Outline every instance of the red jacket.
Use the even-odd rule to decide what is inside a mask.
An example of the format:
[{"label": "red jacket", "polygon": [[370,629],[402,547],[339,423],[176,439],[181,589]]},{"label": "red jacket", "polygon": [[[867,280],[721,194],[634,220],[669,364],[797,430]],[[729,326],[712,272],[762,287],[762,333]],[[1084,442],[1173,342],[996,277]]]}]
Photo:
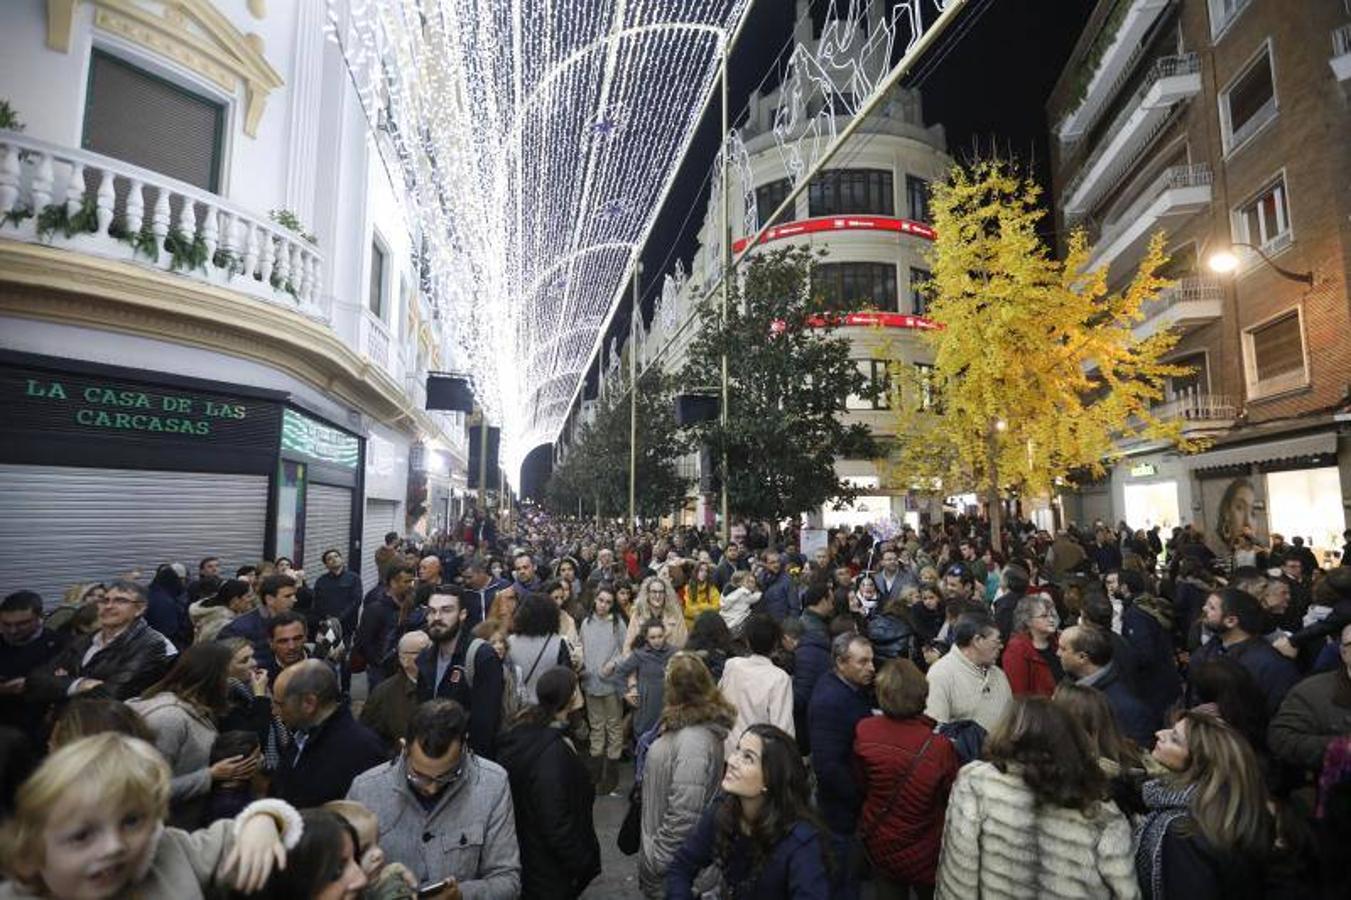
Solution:
[{"label": "red jacket", "polygon": [[[857,830],[875,867],[890,878],[920,885],[933,885],[940,852],[947,800],[961,762],[948,738],[934,733],[935,721],[922,714],[902,721],[883,716],[871,716],[859,722],[855,730],[854,765],[865,797]],[[913,760],[932,734],[932,739],[920,760]],[[898,787],[898,779],[904,776],[906,781]]]},{"label": "red jacket", "polygon": [[[1050,697],[1054,693],[1056,682],[1054,674],[1048,662],[1035,647],[1029,635],[1023,631],[1011,637],[1003,653],[1002,666],[1014,696],[1035,695]],[[1050,649],[1054,653],[1057,646],[1056,636],[1051,635]]]}]

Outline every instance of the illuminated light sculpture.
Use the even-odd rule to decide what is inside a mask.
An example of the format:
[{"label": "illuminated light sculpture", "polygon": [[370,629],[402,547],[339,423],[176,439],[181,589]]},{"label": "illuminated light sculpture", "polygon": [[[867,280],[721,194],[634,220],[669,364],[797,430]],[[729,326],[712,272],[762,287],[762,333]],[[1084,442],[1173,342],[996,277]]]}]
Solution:
[{"label": "illuminated light sculpture", "polygon": [[[327,30],[343,55],[375,138],[372,143],[396,183],[408,187],[403,216],[421,256],[416,261],[440,321],[473,375],[478,399],[502,428],[504,463],[514,472],[532,447],[556,437],[612,308],[623,299],[638,250],[645,241],[714,88],[723,42],[744,15],[749,0],[328,0]],[[607,374],[618,367],[618,352],[609,348]]]}]

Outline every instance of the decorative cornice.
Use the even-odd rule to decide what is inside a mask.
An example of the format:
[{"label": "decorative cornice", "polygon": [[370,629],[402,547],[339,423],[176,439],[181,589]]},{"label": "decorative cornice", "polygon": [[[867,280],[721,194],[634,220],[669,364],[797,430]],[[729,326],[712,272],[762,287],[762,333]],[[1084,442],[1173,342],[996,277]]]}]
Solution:
[{"label": "decorative cornice", "polygon": [[389,426],[439,437],[442,430],[426,413],[411,406],[400,385],[372,363],[356,354],[328,327],[297,312],[189,278],[118,261],[42,245],[0,239],[0,314],[133,334],[253,360],[291,376]]},{"label": "decorative cornice", "polygon": [[[261,37],[254,34],[244,34],[207,0],[164,0],[162,15],[134,0],[89,0],[96,8],[94,23],[96,27],[124,38],[170,59],[233,93],[241,81],[245,89],[244,133],[255,138],[269,92],[284,85],[284,80],[264,57]],[[47,0],[48,24],[47,43],[50,48],[62,52],[70,52],[76,10],[82,0]]]}]

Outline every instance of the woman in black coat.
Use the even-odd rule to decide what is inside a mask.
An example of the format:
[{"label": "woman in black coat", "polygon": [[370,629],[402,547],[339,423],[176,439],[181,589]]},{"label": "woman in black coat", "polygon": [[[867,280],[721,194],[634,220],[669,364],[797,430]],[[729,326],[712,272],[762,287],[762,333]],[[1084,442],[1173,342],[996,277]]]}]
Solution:
[{"label": "woman in black coat", "polygon": [[509,773],[522,866],[522,899],[543,898],[576,899],[601,870],[600,850],[591,814],[596,788],[567,733],[568,715],[584,706],[576,675],[568,666],[546,670],[537,683],[538,704],[521,711],[514,726],[498,740],[497,760]]}]

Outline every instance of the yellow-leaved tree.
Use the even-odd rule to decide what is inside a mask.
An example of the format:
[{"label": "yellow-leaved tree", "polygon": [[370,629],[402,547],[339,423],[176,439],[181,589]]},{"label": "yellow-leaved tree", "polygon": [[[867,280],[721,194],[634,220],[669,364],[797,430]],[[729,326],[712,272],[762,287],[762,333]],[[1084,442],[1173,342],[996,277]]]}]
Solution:
[{"label": "yellow-leaved tree", "polygon": [[896,448],[888,462],[893,480],[952,493],[978,492],[988,501],[993,543],[1000,548],[1001,492],[1011,487],[1038,496],[1081,469],[1100,476],[1124,439],[1149,438],[1192,449],[1177,424],[1157,420],[1150,412],[1150,403],[1162,399],[1166,379],[1189,371],[1162,361],[1178,337],[1165,329],[1140,340],[1131,329],[1145,317],[1141,308],[1170,283],[1157,274],[1166,261],[1162,234],[1155,234],[1132,282],[1123,291],[1108,291],[1106,266],[1087,272],[1090,248],[1082,230],[1070,235],[1065,258],[1058,261],[1036,230],[1045,213],[1038,205],[1040,188],[1008,161],[988,160],[954,168],[946,182],[934,186],[930,205],[937,237],[932,248],[929,317],[941,327],[923,334],[934,352],[934,366],[922,385],[900,366],[894,367],[892,383],[898,422]]}]

